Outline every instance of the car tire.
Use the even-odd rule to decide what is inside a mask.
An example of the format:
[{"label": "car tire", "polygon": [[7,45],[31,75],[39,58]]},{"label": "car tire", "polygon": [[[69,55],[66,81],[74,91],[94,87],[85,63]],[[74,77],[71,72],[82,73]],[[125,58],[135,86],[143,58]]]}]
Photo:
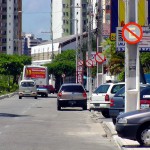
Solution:
[{"label": "car tire", "polygon": [[112,118],[112,121],[115,126],[116,123],[116,118]]},{"label": "car tire", "polygon": [[45,97],[48,97],[48,94],[45,94]]},{"label": "car tire", "polygon": [[61,107],[58,101],[57,104],[57,110],[60,111],[61,109]]},{"label": "car tire", "polygon": [[137,140],[141,146],[145,145],[143,146],[149,146],[150,144],[150,139],[146,137],[149,137],[150,127],[150,125],[146,125],[141,128],[139,130],[137,134]]},{"label": "car tire", "polygon": [[19,99],[22,99],[21,95],[20,97],[19,95]]},{"label": "car tire", "polygon": [[101,111],[102,115],[106,118],[110,118],[109,111],[107,110],[103,110],[105,111]]},{"label": "car tire", "polygon": [[82,107],[84,109],[82,110],[87,110],[87,104],[86,104]]},{"label": "car tire", "polygon": [[37,96],[33,97],[36,99],[37,99]]}]

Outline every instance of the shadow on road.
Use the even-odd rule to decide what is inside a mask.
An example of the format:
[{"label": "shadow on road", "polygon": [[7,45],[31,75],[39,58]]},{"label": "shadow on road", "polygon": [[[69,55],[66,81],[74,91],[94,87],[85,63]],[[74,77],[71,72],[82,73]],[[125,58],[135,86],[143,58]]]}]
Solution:
[{"label": "shadow on road", "polygon": [[20,115],[14,114],[4,113],[0,113],[0,117],[26,117],[28,115]]},{"label": "shadow on road", "polygon": [[61,108],[60,112],[61,111],[84,111],[82,109],[78,108]]}]

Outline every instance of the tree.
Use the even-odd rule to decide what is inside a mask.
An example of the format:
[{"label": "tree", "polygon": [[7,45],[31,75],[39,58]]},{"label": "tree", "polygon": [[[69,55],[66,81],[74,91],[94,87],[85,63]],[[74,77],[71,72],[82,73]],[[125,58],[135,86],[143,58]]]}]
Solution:
[{"label": "tree", "polygon": [[[114,42],[109,39],[107,39],[104,43],[103,41],[103,46],[106,50],[104,51],[104,55],[105,55],[108,61],[108,66],[107,66],[109,71],[111,74],[112,75],[119,75],[119,79],[122,80],[124,80],[125,76],[125,72],[124,68],[125,68],[124,62],[125,60],[125,56],[124,52],[117,52],[116,49],[116,42]],[[144,73],[149,73],[150,71],[150,53],[148,52],[141,52],[140,55],[140,69],[141,77],[145,78],[144,77]]]},{"label": "tree", "polygon": [[9,83],[10,81],[10,76],[13,76],[13,84],[16,83],[17,83],[18,79],[17,81],[17,76],[20,75],[23,69],[23,66],[29,64],[31,64],[31,57],[23,55],[19,56],[20,55],[14,55],[0,54],[0,60],[1,58],[0,65],[0,74],[7,75],[9,76]]},{"label": "tree", "polygon": [[125,56],[123,52],[117,52],[116,49],[116,43],[112,41],[109,39],[108,39],[103,43],[103,47],[107,50],[104,51],[104,55],[105,55],[108,61],[107,67],[109,71],[111,74],[112,75],[117,75],[123,72],[124,72],[124,60]]},{"label": "tree", "polygon": [[74,50],[67,50],[65,51],[60,54],[58,54],[52,62],[53,63],[46,64],[46,65],[48,68],[49,74],[53,74],[54,75],[56,79],[55,88],[58,90],[60,86],[62,77],[60,76],[63,74],[65,74],[67,76],[75,76],[76,70],[76,51]]}]

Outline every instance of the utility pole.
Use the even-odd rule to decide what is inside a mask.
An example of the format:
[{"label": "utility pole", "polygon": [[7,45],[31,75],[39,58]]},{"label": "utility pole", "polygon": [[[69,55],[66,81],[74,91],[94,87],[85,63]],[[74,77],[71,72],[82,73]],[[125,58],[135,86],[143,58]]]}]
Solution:
[{"label": "utility pole", "polygon": [[[140,80],[139,75],[140,77],[139,69],[140,71],[139,60],[139,52],[137,44],[130,44],[126,43],[125,50],[125,87],[125,112],[126,112],[138,109],[140,108],[140,88],[139,84]],[[126,11],[126,18],[125,23],[133,22],[138,23],[138,0],[127,0],[125,1]],[[134,31],[134,27],[133,27],[129,29],[132,30],[133,33]],[[132,102],[131,100],[132,98]]]},{"label": "utility pole", "polygon": [[78,19],[76,17],[75,21],[76,25],[76,83],[78,83]]},{"label": "utility pole", "polygon": [[[91,56],[92,47],[91,43],[92,45],[91,40],[91,17],[93,9],[92,8],[91,0],[89,0],[88,3],[88,60]],[[92,81],[91,74],[91,70],[88,66],[87,69],[88,76],[87,74],[88,78],[87,83],[87,87],[89,91],[89,96],[93,95],[92,94]]]},{"label": "utility pole", "polygon": [[[102,52],[102,47],[101,45],[102,41],[102,37],[103,23],[103,13],[102,4],[102,0],[98,0],[97,13],[97,52]],[[98,64],[97,62],[97,87],[101,84],[103,83],[103,64]]]}]

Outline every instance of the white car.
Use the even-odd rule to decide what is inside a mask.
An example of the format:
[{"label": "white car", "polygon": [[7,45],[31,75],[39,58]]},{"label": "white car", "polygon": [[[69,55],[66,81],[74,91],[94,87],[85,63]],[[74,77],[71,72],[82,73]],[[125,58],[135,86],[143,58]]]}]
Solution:
[{"label": "white car", "polygon": [[110,100],[115,94],[118,91],[123,87],[125,86],[125,83],[123,82],[120,82],[116,83],[108,83],[102,84],[93,92],[91,97],[90,98],[91,102],[90,100],[90,108],[88,109],[93,110],[101,111],[102,115],[107,118],[109,117]]}]

